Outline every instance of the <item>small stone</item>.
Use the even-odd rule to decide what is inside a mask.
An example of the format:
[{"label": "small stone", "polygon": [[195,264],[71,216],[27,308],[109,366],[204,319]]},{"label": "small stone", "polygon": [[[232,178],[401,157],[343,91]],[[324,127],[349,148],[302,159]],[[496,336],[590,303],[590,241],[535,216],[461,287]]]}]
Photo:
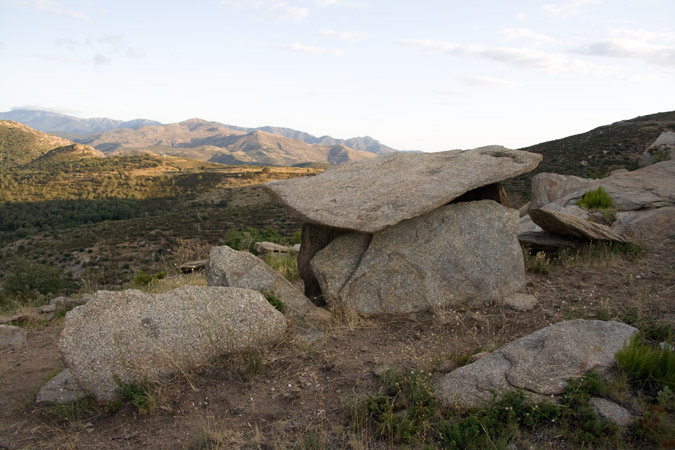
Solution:
[{"label": "small stone", "polygon": [[56,311],[56,306],[52,304],[47,304],[49,305],[44,305],[39,308],[40,313],[45,314],[52,313]]},{"label": "small stone", "polygon": [[530,311],[536,306],[537,302],[536,297],[533,295],[521,293],[515,293],[505,298],[504,302],[508,306],[517,311],[522,312]]},{"label": "small stone", "polygon": [[597,397],[593,397],[590,401],[599,416],[606,420],[608,420],[620,426],[629,426],[633,421],[633,415],[625,408],[609,400]]},{"label": "small stone", "polygon": [[457,362],[452,359],[448,359],[443,361],[438,365],[438,371],[442,373],[447,373],[457,368]]},{"label": "small stone", "polygon": [[40,390],[37,396],[36,404],[58,403],[61,404],[73,402],[83,398],[88,395],[87,391],[83,389],[72,375],[69,369],[64,369],[57,375],[46,383]]},{"label": "small stone", "polygon": [[368,348],[364,346],[363,346],[359,348],[360,352],[367,352],[368,350]]}]

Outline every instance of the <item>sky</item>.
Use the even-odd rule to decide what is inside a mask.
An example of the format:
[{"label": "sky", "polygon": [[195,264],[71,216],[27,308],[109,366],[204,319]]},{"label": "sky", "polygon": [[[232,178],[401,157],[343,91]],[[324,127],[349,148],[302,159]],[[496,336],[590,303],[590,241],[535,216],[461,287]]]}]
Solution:
[{"label": "sky", "polygon": [[18,108],[43,109],[83,117],[106,117],[123,120],[143,118],[172,123],[195,117],[244,127],[280,126],[343,139],[368,135],[395,149],[437,151],[497,144],[515,149],[587,131],[596,127],[646,114],[675,110],[675,0],[416,0],[160,0],[0,0],[0,112]]}]

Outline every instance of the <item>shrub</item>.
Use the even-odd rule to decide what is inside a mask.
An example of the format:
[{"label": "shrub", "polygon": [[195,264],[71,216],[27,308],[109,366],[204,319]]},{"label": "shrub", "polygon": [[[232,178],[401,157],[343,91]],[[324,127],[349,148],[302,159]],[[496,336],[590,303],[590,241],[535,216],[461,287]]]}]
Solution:
[{"label": "shrub", "polygon": [[16,258],[10,266],[6,274],[3,288],[3,292],[9,296],[15,296],[22,300],[32,300],[42,296],[47,296],[61,294],[69,294],[73,292],[77,289],[77,282],[72,279],[72,275],[67,274],[60,268],[44,264],[32,263],[23,258]]},{"label": "shrub", "polygon": [[616,355],[617,363],[619,367],[626,375],[632,383],[640,385],[653,384],[663,388],[667,387],[671,389],[675,389],[675,352],[669,349],[665,344],[663,348],[657,347],[653,347],[645,342],[637,333]]},{"label": "shrub", "polygon": [[151,390],[151,385],[145,376],[142,382],[123,382],[117,374],[112,374],[113,380],[118,387],[124,399],[130,402],[139,412],[144,413],[151,411],[155,408],[156,402]]},{"label": "shrub", "polygon": [[588,191],[582,197],[577,204],[582,207],[588,209],[608,209],[612,207],[613,203],[611,198],[604,188],[600,185],[596,190]]},{"label": "shrub", "polygon": [[259,290],[270,304],[275,307],[278,311],[282,312],[282,313],[286,311],[286,306],[284,302],[278,297],[274,290],[266,290],[262,289],[264,290]]}]

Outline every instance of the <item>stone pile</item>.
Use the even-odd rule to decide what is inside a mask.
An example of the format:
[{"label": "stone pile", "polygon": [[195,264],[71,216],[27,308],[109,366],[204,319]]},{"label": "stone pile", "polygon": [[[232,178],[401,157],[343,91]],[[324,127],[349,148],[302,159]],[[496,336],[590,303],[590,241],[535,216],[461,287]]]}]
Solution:
[{"label": "stone pile", "polygon": [[530,171],[538,165],[542,155],[496,147],[489,147],[466,151],[453,151],[430,154],[396,153],[334,167],[317,176],[270,182],[264,185],[290,212],[304,220],[303,239],[297,264],[305,283],[305,294],[311,297],[321,295],[327,301],[341,304],[361,314],[408,313],[469,301],[487,302],[502,299],[522,289],[524,284],[523,258],[516,235],[517,212],[503,205],[509,201],[498,182]]}]

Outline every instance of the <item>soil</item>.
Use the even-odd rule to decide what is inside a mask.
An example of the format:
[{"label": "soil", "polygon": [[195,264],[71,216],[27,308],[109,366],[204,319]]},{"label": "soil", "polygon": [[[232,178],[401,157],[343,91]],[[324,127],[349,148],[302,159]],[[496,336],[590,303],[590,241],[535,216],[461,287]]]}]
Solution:
[{"label": "soil", "polygon": [[[555,322],[572,318],[633,319],[675,323],[675,241],[653,245],[642,257],[631,260],[614,256],[594,261],[579,261],[543,274],[529,272],[526,292],[536,295],[539,304],[530,312],[517,312],[502,305],[451,308],[402,318],[361,319],[337,314],[333,322],[319,330],[293,326],[284,341],[262,353],[224,357],[209,365],[153,386],[154,408],[143,414],[127,403],[114,413],[99,406],[77,417],[58,418],[53,407],[34,405],[34,399],[41,385],[62,368],[56,344],[63,319],[28,328],[27,345],[22,351],[0,351],[0,449],[47,448],[127,449],[244,448],[300,448],[318,432],[331,448],[389,448],[389,444],[352,428],[346,414],[350,400],[376,392],[380,385],[377,374],[384,368],[423,371],[437,377],[451,368],[453,354],[468,355],[493,349]],[[570,448],[553,435],[547,440],[535,443],[540,448]]]}]

